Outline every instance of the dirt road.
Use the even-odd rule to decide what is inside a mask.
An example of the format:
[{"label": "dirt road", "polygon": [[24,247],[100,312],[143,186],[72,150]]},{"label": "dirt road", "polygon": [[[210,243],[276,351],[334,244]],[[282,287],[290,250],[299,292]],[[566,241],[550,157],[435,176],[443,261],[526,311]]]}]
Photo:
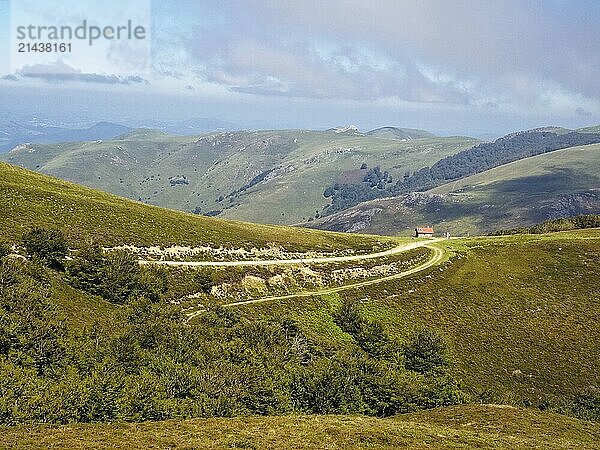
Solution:
[{"label": "dirt road", "polygon": [[324,257],[289,259],[259,260],[231,261],[154,261],[140,260],[140,264],[145,265],[153,264],[158,265],[176,266],[199,267],[205,266],[214,267],[241,266],[260,266],[281,265],[304,264],[311,264],[339,262],[358,261],[385,257],[393,255],[417,248],[426,246],[441,239],[432,239],[424,241],[417,241],[400,245],[389,250],[368,254],[331,257]]}]

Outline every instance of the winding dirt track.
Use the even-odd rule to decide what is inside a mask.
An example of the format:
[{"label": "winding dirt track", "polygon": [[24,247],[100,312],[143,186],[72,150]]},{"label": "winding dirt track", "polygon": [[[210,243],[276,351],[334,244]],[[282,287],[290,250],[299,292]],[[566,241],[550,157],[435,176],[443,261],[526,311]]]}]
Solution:
[{"label": "winding dirt track", "polygon": [[214,267],[241,266],[263,266],[280,265],[303,264],[311,264],[341,262],[357,261],[380,258],[393,255],[417,248],[427,246],[433,242],[440,240],[438,239],[432,239],[425,241],[418,241],[401,245],[385,251],[367,254],[332,257],[304,258],[294,259],[256,260],[232,261],[155,261],[139,260],[140,265],[159,265],[176,266],[199,267],[205,266]]},{"label": "winding dirt track", "polygon": [[425,262],[413,268],[396,274],[374,279],[332,288],[327,288],[319,290],[302,292],[281,296],[273,296],[230,303],[222,305],[228,307],[259,303],[301,297],[308,297],[316,295],[322,295],[357,289],[387,281],[402,278],[424,270],[437,264],[444,258],[444,251],[440,248],[427,245],[422,245],[434,251],[432,257]]},{"label": "winding dirt track", "polygon": [[[441,262],[445,254],[444,250],[438,247],[429,245],[432,241],[426,242],[419,242],[397,247],[388,251],[375,254],[365,255],[343,259],[341,261],[368,259],[394,254],[420,247],[425,247],[433,251],[432,256],[425,262],[415,267],[399,273],[379,278],[350,284],[342,286],[311,291],[307,291],[281,296],[272,296],[241,301],[224,304],[225,307],[231,307],[248,305],[301,297],[308,297],[318,295],[323,295],[361,288],[392,280],[403,278],[427,269]],[[340,261],[340,258],[316,258],[311,261],[325,262]],[[191,320],[202,312],[202,309],[187,313],[187,321]],[[249,265],[250,262],[246,261],[242,265]],[[305,263],[309,260],[301,260]],[[287,261],[286,264],[292,264]]]}]

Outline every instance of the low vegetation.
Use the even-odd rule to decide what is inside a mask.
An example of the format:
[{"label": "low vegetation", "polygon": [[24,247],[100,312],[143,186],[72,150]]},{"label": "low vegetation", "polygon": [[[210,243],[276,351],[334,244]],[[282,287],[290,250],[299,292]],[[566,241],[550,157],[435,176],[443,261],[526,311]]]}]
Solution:
[{"label": "low vegetation", "polygon": [[[6,255],[0,263],[0,323],[2,327],[0,346],[0,422],[4,424],[159,420],[177,418],[303,413],[308,414],[360,414],[383,416],[464,402],[466,398],[457,381],[450,376],[445,364],[412,368],[403,361],[403,353],[423,361],[445,361],[446,346],[413,341],[403,343],[391,338],[379,322],[364,317],[358,305],[342,305],[335,315],[339,318],[338,333],[347,337],[337,342],[326,343],[326,336],[312,338],[305,334],[294,319],[287,317],[251,319],[218,305],[211,305],[192,323],[186,323],[176,307],[169,304],[162,295],[169,289],[161,272],[143,271],[130,255],[121,251],[104,254],[97,246],[81,249],[77,258],[67,262],[65,275],[57,274],[55,260],[38,258],[25,262]],[[76,288],[123,306],[112,313],[108,321],[90,323],[82,328],[69,327],[60,317],[57,304],[53,302],[55,282],[62,277]],[[35,228],[24,237],[35,237],[37,254],[46,254],[60,239],[60,234]]]},{"label": "low vegetation", "polygon": [[75,424],[60,426],[39,425],[35,426],[0,427],[0,446],[11,449],[40,449],[44,448],[77,449],[148,448],[257,449],[287,449],[292,448],[337,450],[373,448],[450,449],[463,448],[525,450],[540,448],[555,450],[596,448],[600,438],[600,425],[547,412],[486,405],[462,405],[396,416],[385,419],[361,416],[300,416],[197,419],[136,423]]}]

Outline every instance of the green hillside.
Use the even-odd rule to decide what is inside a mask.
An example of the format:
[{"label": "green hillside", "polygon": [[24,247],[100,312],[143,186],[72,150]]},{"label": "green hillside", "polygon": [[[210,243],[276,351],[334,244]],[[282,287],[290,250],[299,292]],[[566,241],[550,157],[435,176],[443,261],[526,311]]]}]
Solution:
[{"label": "green hillside", "polygon": [[323,333],[325,324],[332,324],[330,313],[342,299],[360,300],[365,315],[383,321],[388,331],[403,341],[416,328],[433,328],[442,333],[450,343],[456,372],[474,401],[528,405],[544,404],[559,407],[568,399],[590,386],[600,385],[600,374],[594,369],[600,362],[600,294],[597,289],[597,279],[600,272],[600,230],[583,230],[530,236],[487,237],[446,241],[445,247],[456,254],[446,266],[407,279],[378,284],[369,288],[367,292],[347,292],[328,298],[297,299],[285,300],[269,305],[246,306],[241,311],[252,316],[276,316],[285,312],[316,333]]},{"label": "green hillside", "polygon": [[497,229],[531,225],[548,219],[600,212],[600,143],[586,146],[569,148],[520,160],[444,185],[423,193],[410,194],[368,202],[311,224],[319,228],[340,231],[348,230],[384,234],[409,234],[419,224],[431,224],[441,233],[448,231],[454,235],[478,234],[491,232]]},{"label": "green hillside", "polygon": [[154,207],[100,192],[0,162],[0,236],[11,241],[19,240],[23,232],[34,226],[57,227],[63,229],[71,241],[80,242],[92,238],[105,245],[127,244],[148,245],[201,245],[250,248],[256,246],[261,247],[271,244],[294,250],[309,249],[333,250],[346,248],[369,249],[383,245],[381,240],[370,237],[318,232],[274,226],[258,225],[240,222],[231,222]]},{"label": "green hillside", "polygon": [[289,224],[301,222],[315,216],[329,202],[322,195],[326,187],[338,180],[362,178],[361,165],[365,162],[369,167],[382,164],[396,180],[407,171],[413,171],[474,145],[478,140],[457,137],[441,138],[418,133],[409,141],[368,136],[360,133],[351,134],[302,130],[226,132],[187,137],[171,136],[149,130],[139,130],[115,140],[45,145],[23,145],[1,157],[7,162],[125,197],[151,204],[186,211],[260,223]]},{"label": "green hillside", "polygon": [[[84,447],[110,445],[202,446],[220,436],[214,447],[283,447],[296,437],[304,445],[396,447],[406,444],[423,445],[503,446],[507,448],[586,446],[599,438],[597,425],[535,409],[549,410],[587,419],[597,419],[600,352],[600,297],[596,286],[600,266],[600,229],[545,234],[474,238],[431,242],[446,255],[444,262],[403,278],[386,278],[381,266],[413,267],[428,256],[419,250],[379,260],[346,262],[325,267],[309,263],[300,264],[290,276],[279,267],[185,268],[139,266],[137,259],[119,252],[109,255],[81,249],[61,272],[0,253],[0,314],[3,333],[0,348],[0,421],[17,427],[0,429],[0,445]],[[2,236],[12,238],[31,224],[59,226],[73,240],[84,241],[96,235],[108,243],[129,239],[155,243],[185,239],[229,246],[276,241],[290,249],[377,245],[370,237],[225,222],[143,205],[2,164]],[[357,289],[248,304],[233,304],[224,287],[246,289],[254,298],[263,296],[257,282],[279,283],[286,277],[301,288],[317,274],[355,273],[363,269],[376,269],[383,280]],[[186,302],[194,292],[203,305],[192,320],[186,320]],[[475,406],[479,403],[509,405],[530,410]],[[107,422],[102,424],[57,426],[76,422]],[[119,422],[145,422],[137,426]]]},{"label": "green hillside", "polygon": [[40,449],[44,448],[67,449],[157,448],[250,449],[351,449],[374,448],[449,449],[464,448],[526,450],[537,448],[562,450],[566,449],[595,448],[600,439],[600,425],[565,417],[552,413],[486,405],[451,407],[382,419],[359,416],[315,416],[257,417],[226,419],[199,419],[179,421],[149,422],[138,424],[100,424],[57,426],[35,426],[11,428],[0,428],[0,446],[9,449]]}]

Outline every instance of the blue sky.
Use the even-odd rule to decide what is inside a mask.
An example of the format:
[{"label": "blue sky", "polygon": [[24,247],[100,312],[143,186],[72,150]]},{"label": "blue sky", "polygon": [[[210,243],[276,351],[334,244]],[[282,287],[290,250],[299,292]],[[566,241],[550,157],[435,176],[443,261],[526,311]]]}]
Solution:
[{"label": "blue sky", "polygon": [[[35,5],[49,5],[41,0],[13,0],[11,9],[20,8],[19,22],[27,19],[27,4],[35,22],[84,19],[107,23],[140,13],[135,19],[151,23],[147,47],[101,45],[70,57],[50,57],[1,66],[0,94],[6,99],[0,108],[59,114],[65,107],[92,120],[183,119],[193,117],[210,117],[271,127],[321,128],[352,123],[363,129],[389,125],[424,128],[444,134],[494,134],[551,124],[574,127],[600,123],[600,40],[596,32],[600,17],[600,1],[518,0],[478,1],[424,0],[388,0],[222,1],[181,0],[165,1],[79,1],[55,0],[46,12]],[[0,24],[3,10],[8,0],[0,0]]]}]

